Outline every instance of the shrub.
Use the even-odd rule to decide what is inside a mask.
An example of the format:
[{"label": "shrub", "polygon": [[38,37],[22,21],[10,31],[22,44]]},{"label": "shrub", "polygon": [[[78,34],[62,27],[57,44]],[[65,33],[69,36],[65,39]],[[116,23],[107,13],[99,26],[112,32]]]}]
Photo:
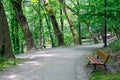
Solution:
[{"label": "shrub", "polygon": [[120,38],[118,38],[118,39],[114,41],[109,44],[109,48],[110,48],[115,52],[119,52],[120,50]]}]

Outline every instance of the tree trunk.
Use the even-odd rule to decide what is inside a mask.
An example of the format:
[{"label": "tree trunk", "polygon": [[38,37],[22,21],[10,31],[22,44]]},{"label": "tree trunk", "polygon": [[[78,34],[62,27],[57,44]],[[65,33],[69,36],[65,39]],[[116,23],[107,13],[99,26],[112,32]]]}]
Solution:
[{"label": "tree trunk", "polygon": [[54,14],[53,15],[53,10],[51,8],[49,4],[49,0],[43,0],[45,5],[46,11],[47,11],[52,23],[54,30],[58,40],[58,46],[63,46],[64,44],[64,40],[63,35],[60,30],[58,24],[58,23]]},{"label": "tree trunk", "polygon": [[[12,18],[11,21],[11,35],[13,46],[13,51],[16,55],[15,50],[16,45],[15,42],[15,37],[14,32],[15,34],[14,22],[14,18]],[[11,16],[13,16],[12,14]]]},{"label": "tree trunk", "polygon": [[42,50],[43,46],[43,29],[42,24],[42,20],[41,17],[39,21],[40,25],[40,47]]},{"label": "tree trunk", "polygon": [[65,1],[63,0],[59,0],[60,3],[64,4],[64,8],[63,9],[69,24],[69,26],[71,30],[74,42],[75,45],[78,45],[79,43],[79,39],[78,34],[75,28],[74,29],[74,24],[70,16],[67,11],[67,6],[66,8]]},{"label": "tree trunk", "polygon": [[34,44],[33,40],[32,35],[30,32],[29,28],[26,17],[24,15],[22,10],[21,5],[22,0],[16,0],[18,1],[14,0],[11,0],[12,5],[14,10],[16,14],[17,20],[19,23],[21,27],[24,34],[27,46],[27,49],[28,51],[34,48],[35,47]]},{"label": "tree trunk", "polygon": [[21,49],[21,53],[24,53],[24,43],[22,41],[20,44]]},{"label": "tree trunk", "polygon": [[0,56],[6,58],[15,58],[15,57],[12,51],[12,47],[11,42],[9,29],[6,16],[5,13],[3,5],[1,1],[1,0],[0,1]]},{"label": "tree trunk", "polygon": [[[15,29],[16,37],[15,36],[16,48],[15,49],[17,54],[22,53],[20,51],[20,47],[19,34],[19,26],[17,21],[15,21],[15,25],[16,25]],[[16,19],[15,18],[15,20],[16,20]]]},{"label": "tree trunk", "polygon": [[[35,17],[34,17],[33,17],[32,22],[33,20],[32,27],[34,31],[33,32],[34,37],[33,35],[34,45],[34,47],[35,45],[37,49],[37,43],[38,45],[37,38],[37,34],[36,27],[35,23],[36,25]],[[36,11],[33,11],[33,16],[34,16],[34,13]]]},{"label": "tree trunk", "polygon": [[50,20],[47,18],[47,15],[45,15],[46,22],[48,27],[49,34],[51,39],[52,44],[52,48],[55,47],[54,39],[51,32]]},{"label": "tree trunk", "polygon": [[96,37],[92,32],[91,28],[88,23],[87,25],[86,23],[88,31],[95,44],[98,44],[99,43]]},{"label": "tree trunk", "polygon": [[[63,11],[61,3],[60,5],[60,20],[62,33],[63,33],[64,27],[64,21],[62,15],[63,17]],[[64,37],[64,34],[63,35]]]},{"label": "tree trunk", "polygon": [[103,23],[101,29],[101,33],[103,44],[104,42],[105,37],[104,34],[105,34],[104,31],[104,27]]},{"label": "tree trunk", "polygon": [[[79,13],[79,8],[77,11],[77,16],[78,20],[77,18],[78,22],[78,28],[79,32],[78,30],[79,34],[79,44],[82,45],[82,35],[81,24],[79,18],[80,18]],[[78,0],[77,1],[77,6],[81,5],[80,4],[80,1]]]},{"label": "tree trunk", "polygon": [[43,20],[42,16],[41,12],[40,14],[42,6],[41,5],[41,0],[38,0],[39,2],[38,1],[39,9],[40,10],[36,11],[39,15],[40,19],[39,20],[40,34],[40,40],[39,38],[40,43],[40,47],[42,50],[43,46],[43,39],[44,41],[43,37],[44,39],[43,34],[43,22],[42,18]]},{"label": "tree trunk", "polygon": [[78,24],[79,36],[79,44],[82,45],[82,31],[81,24],[79,20],[79,14],[78,17]]}]

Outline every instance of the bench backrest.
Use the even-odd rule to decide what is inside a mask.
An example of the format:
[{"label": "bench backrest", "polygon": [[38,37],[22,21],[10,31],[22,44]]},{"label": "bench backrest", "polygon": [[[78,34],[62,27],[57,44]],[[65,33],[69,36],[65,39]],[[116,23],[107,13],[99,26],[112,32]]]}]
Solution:
[{"label": "bench backrest", "polygon": [[108,60],[109,56],[110,55],[105,52],[99,49],[98,48],[97,53],[98,57],[104,60],[106,62],[104,62],[105,64]]}]

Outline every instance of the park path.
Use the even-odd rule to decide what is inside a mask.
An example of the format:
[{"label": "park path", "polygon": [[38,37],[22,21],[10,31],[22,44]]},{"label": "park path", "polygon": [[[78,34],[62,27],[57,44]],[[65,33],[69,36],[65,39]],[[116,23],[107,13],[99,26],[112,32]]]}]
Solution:
[{"label": "park path", "polygon": [[32,51],[26,54],[21,54],[23,55],[16,56],[17,58],[26,59],[23,63],[17,64],[17,66],[10,68],[5,69],[3,72],[0,72],[0,80],[88,80],[88,77],[86,72],[84,68],[87,63],[86,59],[86,55],[87,55],[92,52],[97,48],[99,48],[103,46],[101,45],[92,45],[88,46],[78,46],[67,48],[63,47],[65,48],[60,47],[60,48],[49,49],[43,50],[38,50]]}]

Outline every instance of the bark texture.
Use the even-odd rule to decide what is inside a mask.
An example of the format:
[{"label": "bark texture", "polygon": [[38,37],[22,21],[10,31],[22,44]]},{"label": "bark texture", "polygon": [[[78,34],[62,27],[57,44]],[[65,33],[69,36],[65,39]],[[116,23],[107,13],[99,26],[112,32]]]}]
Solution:
[{"label": "bark texture", "polygon": [[67,10],[67,6],[65,5],[65,1],[63,0],[59,0],[60,3],[64,4],[64,6],[63,10],[65,14],[69,24],[70,29],[72,33],[73,39],[75,45],[79,45],[79,37],[77,32],[74,26],[74,24],[72,20],[70,15],[69,14]]},{"label": "bark texture", "polygon": [[29,29],[29,28],[26,17],[24,15],[22,10],[21,5],[22,0],[16,0],[18,1],[14,0],[11,0],[12,5],[14,10],[16,14],[17,21],[18,21],[21,27],[24,34],[26,40],[27,48],[28,51],[34,48],[35,47],[34,44],[32,35]]},{"label": "bark texture", "polygon": [[12,50],[11,42],[9,29],[7,20],[4,9],[2,2],[0,0],[0,56],[6,58],[15,58],[15,57]]},{"label": "bark texture", "polygon": [[63,35],[60,30],[58,24],[58,23],[52,9],[49,4],[49,0],[43,0],[45,5],[46,11],[47,11],[52,23],[55,33],[56,37],[57,35],[58,42],[58,46],[63,46],[64,44],[64,40]]},{"label": "bark texture", "polygon": [[98,44],[99,42],[95,35],[93,34],[90,26],[88,25],[90,24],[87,24],[87,28],[89,33],[95,44]]}]

